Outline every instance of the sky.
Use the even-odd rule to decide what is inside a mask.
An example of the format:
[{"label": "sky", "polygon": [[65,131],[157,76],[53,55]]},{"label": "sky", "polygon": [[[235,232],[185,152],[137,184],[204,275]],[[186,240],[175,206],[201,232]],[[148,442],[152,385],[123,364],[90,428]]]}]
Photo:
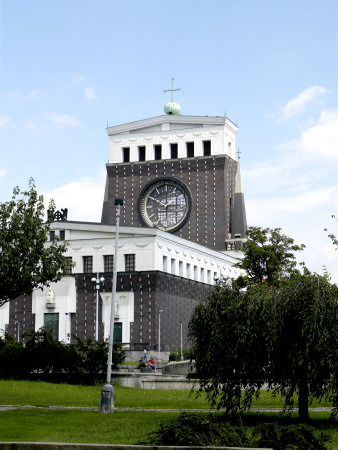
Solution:
[{"label": "sky", "polygon": [[306,245],[306,249],[297,257],[312,271],[322,274],[324,265],[338,283],[338,255],[324,229],[338,233],[338,195],[337,167],[338,163],[338,2],[334,0],[296,0],[292,2],[264,0],[173,0],[169,1],[103,0],[0,0],[0,203],[9,200],[15,185],[26,190],[30,176],[34,178],[39,193],[43,194],[46,202],[51,198],[55,200],[57,209],[68,208],[68,220],[100,221],[105,179],[105,165],[108,160],[108,139],[106,127],[162,115],[164,105],[171,97],[162,91],[171,87],[171,78],[175,78],[174,87],[182,88],[173,97],[181,106],[181,115],[226,116],[239,126],[236,146],[241,152],[242,182],[245,196],[248,225],[283,229],[283,233]]}]

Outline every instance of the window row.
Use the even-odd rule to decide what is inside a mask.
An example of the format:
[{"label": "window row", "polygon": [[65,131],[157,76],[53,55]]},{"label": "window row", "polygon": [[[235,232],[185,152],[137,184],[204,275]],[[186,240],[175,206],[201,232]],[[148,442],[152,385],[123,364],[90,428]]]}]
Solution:
[{"label": "window row", "polygon": [[[53,231],[52,229],[49,233],[49,239],[50,241],[54,241],[56,236],[54,229]],[[61,241],[65,240],[65,230],[60,230],[59,233],[59,240]]]},{"label": "window row", "polygon": [[[135,254],[124,254],[124,268],[125,272],[131,272],[135,271],[136,264]],[[113,272],[114,268],[114,255],[103,255],[104,268],[104,272]],[[94,273],[93,266],[93,256],[83,256],[83,273]]]},{"label": "window row", "polygon": [[[176,259],[172,258],[169,259],[167,256],[163,256],[163,271],[169,273],[194,280],[209,284],[213,284],[214,280],[218,277],[218,273],[208,269],[207,270],[203,267],[196,266],[189,263],[185,263],[182,261],[178,261]],[[177,268],[177,261],[179,263]]]},{"label": "window row", "polygon": [[[162,154],[162,144],[157,144],[153,146],[153,156],[152,154],[154,160],[159,160],[163,159]],[[186,157],[195,157],[195,142],[186,142]],[[178,159],[178,143],[170,143],[170,159]],[[203,156],[211,156],[211,142],[212,141],[208,140],[203,142]],[[138,146],[138,161],[146,161],[146,146]],[[130,162],[130,147],[122,147],[122,158],[123,162]]]},{"label": "window row", "polygon": [[[125,272],[131,272],[135,271],[136,261],[135,254],[124,254],[124,268]],[[94,273],[93,260],[93,256],[82,256],[82,267],[83,273],[90,273],[90,274]],[[103,262],[104,272],[113,272],[114,268],[114,255],[103,255]],[[72,261],[73,261],[72,257],[66,257],[68,262],[66,270],[66,275],[71,275],[73,266]]]}]

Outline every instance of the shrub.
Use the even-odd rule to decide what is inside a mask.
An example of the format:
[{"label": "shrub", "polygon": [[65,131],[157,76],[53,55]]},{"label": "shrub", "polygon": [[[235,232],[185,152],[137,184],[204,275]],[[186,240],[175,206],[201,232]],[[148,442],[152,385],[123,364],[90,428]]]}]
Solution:
[{"label": "shrub", "polygon": [[0,337],[0,378],[10,378],[17,379],[23,377],[27,370],[24,360],[23,356],[24,348],[22,343],[18,343],[12,336],[7,333],[5,333],[4,337]]},{"label": "shrub", "polygon": [[325,435],[317,431],[312,427],[304,424],[294,424],[284,425],[272,422],[261,422],[257,424],[243,424],[238,415],[231,418],[227,416],[199,415],[186,413],[182,413],[176,420],[165,426],[161,424],[159,430],[149,434],[145,441],[140,442],[140,444],[184,446],[222,446],[257,447],[271,447],[277,450],[322,450],[326,448],[324,443],[330,439]]},{"label": "shrub", "polygon": [[[54,339],[51,331],[42,328],[39,330],[24,334],[27,339],[25,347],[22,343],[16,342],[13,337],[6,333],[4,338],[0,338],[0,378],[7,379],[39,379],[52,382],[70,382],[74,384],[93,384],[104,381],[107,368],[108,343],[99,341],[89,338],[83,341],[75,336],[75,343],[67,345]],[[114,344],[112,359],[112,370],[118,370],[119,365],[123,363],[125,356],[120,344]]]},{"label": "shrub", "polygon": [[[169,355],[169,361],[180,361],[181,359],[181,350],[177,350],[176,352],[171,352]],[[190,360],[192,354],[190,349],[183,349],[183,359],[186,360]]]}]

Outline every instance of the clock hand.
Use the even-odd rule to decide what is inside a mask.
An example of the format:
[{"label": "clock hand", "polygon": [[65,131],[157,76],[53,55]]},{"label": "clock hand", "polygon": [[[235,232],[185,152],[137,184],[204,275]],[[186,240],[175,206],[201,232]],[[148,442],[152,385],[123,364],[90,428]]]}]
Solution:
[{"label": "clock hand", "polygon": [[164,205],[162,202],[155,198],[151,197],[148,197],[151,199],[157,202],[163,206],[165,207],[168,205]]}]

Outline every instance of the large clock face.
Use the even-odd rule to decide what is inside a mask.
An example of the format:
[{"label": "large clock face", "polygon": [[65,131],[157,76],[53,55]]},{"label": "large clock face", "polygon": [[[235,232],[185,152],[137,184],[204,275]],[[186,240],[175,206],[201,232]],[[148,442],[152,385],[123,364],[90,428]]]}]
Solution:
[{"label": "large clock face", "polygon": [[140,209],[141,215],[146,225],[168,231],[174,231],[182,227],[189,215],[191,206],[191,198],[188,189],[178,180],[166,178],[155,181],[146,187],[140,198]]}]

